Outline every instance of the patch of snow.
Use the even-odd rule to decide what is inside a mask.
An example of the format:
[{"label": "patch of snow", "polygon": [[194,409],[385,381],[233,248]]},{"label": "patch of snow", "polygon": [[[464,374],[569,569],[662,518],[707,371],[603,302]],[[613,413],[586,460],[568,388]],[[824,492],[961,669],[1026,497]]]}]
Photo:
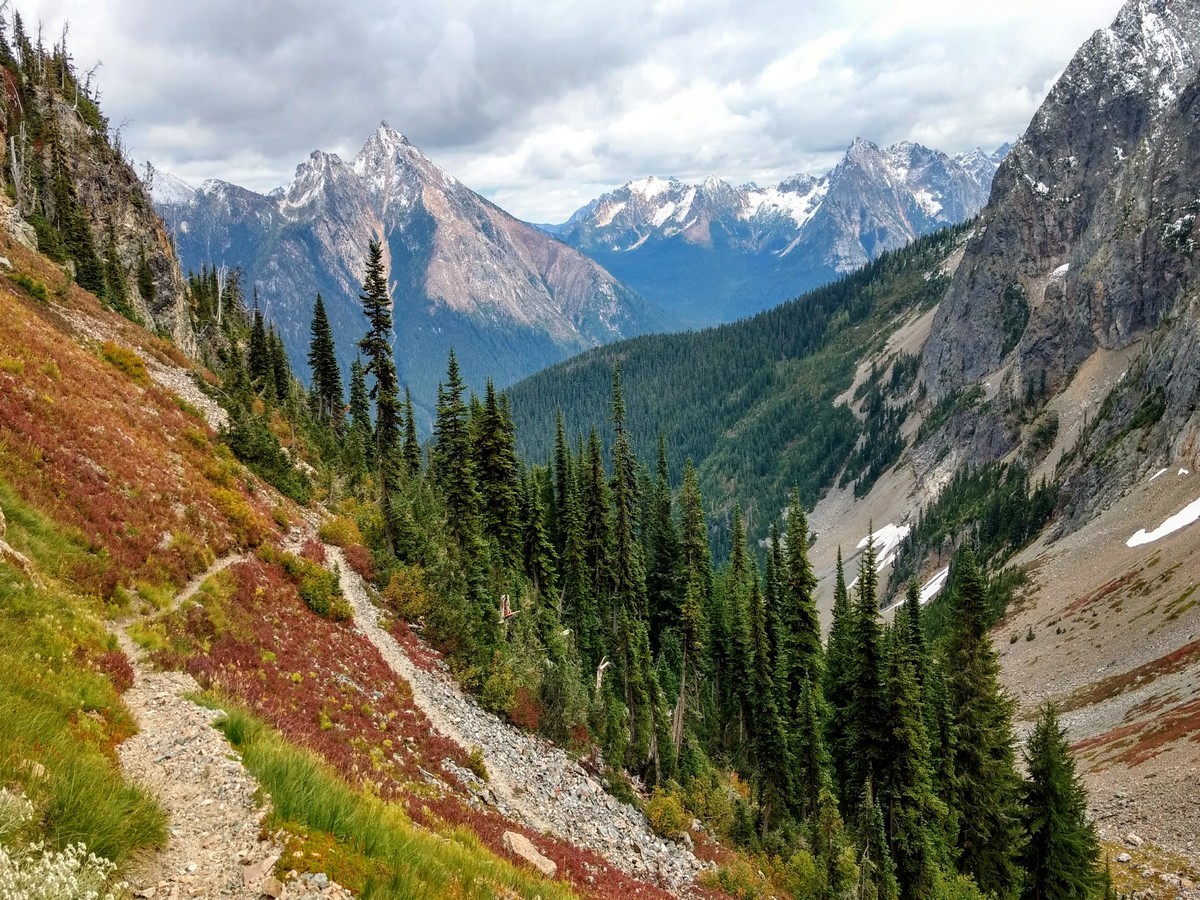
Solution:
[{"label": "patch of snow", "polygon": [[919,601],[922,606],[931,601],[942,589],[945,585],[948,578],[949,570],[948,566],[938,572],[922,587]]},{"label": "patch of snow", "polygon": [[674,201],[669,201],[656,210],[652,220],[653,226],[657,228],[662,226],[675,213],[677,205]]},{"label": "patch of snow", "polygon": [[866,547],[869,540],[873,539],[877,559],[876,570],[881,571],[894,562],[895,556],[901,542],[911,532],[911,527],[907,525],[897,525],[890,523],[862,540],[857,544],[856,550],[862,550]]},{"label": "patch of snow", "polygon": [[923,188],[913,193],[914,198],[923,211],[932,218],[942,211],[942,205],[928,189]]},{"label": "patch of snow", "polygon": [[1178,472],[1178,476],[1186,476],[1190,475],[1190,471],[1185,468],[1180,468]]},{"label": "patch of snow", "polygon": [[1153,475],[1148,479],[1151,482],[1167,472],[1169,470],[1166,468],[1162,468]]},{"label": "patch of snow", "polygon": [[606,204],[596,218],[596,225],[601,227],[609,225],[615,217],[618,214],[627,206],[625,201]]},{"label": "patch of snow", "polygon": [[155,205],[164,205],[187,204],[192,202],[196,194],[196,190],[180,178],[163,171],[155,171],[150,189],[151,197]]},{"label": "patch of snow", "polygon": [[1062,278],[1066,276],[1071,265],[1067,263],[1056,268],[1051,275],[1052,278]]},{"label": "patch of snow", "polygon": [[[748,191],[746,195],[746,203],[739,218],[745,219],[752,218],[760,212],[777,212],[789,216],[798,228],[802,228],[819,210],[829,188],[829,178],[822,178],[805,191],[784,190],[779,186]],[[786,255],[787,249],[779,255]]]},{"label": "patch of snow", "polygon": [[1131,536],[1126,542],[1127,546],[1131,548],[1151,543],[1160,539],[1191,524],[1200,519],[1200,499],[1197,499],[1175,514],[1169,517],[1152,531],[1148,532],[1144,529],[1140,529]]},{"label": "patch of snow", "polygon": [[669,190],[671,186],[670,181],[653,176],[650,176],[627,183],[629,190],[646,199],[651,199]]}]

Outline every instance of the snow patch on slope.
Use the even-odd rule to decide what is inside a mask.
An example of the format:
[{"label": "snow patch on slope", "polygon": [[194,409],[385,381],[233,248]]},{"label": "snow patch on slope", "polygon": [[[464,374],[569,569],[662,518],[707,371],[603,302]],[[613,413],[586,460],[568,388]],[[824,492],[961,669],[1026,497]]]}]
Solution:
[{"label": "snow patch on slope", "polygon": [[1178,512],[1164,520],[1158,527],[1148,533],[1145,529],[1140,529],[1131,536],[1126,542],[1127,546],[1131,548],[1151,543],[1169,535],[1197,521],[1200,517],[1200,499],[1197,499]]}]

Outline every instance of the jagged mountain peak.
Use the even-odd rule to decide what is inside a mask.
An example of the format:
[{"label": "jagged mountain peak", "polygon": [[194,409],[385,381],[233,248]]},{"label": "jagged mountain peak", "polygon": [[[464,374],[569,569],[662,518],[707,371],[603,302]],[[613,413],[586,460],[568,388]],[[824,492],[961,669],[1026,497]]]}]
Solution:
[{"label": "jagged mountain peak", "polygon": [[196,192],[195,188],[182,179],[167,172],[160,170],[154,172],[153,179],[150,186],[150,194],[155,205],[182,203],[187,203],[192,200]]}]

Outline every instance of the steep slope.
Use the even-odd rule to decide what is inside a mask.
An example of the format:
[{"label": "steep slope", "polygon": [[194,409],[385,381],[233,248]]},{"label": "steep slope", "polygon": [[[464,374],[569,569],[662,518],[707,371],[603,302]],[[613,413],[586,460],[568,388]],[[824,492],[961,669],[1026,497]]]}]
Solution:
[{"label": "steep slope", "polygon": [[240,266],[268,315],[279,323],[285,344],[301,372],[307,351],[309,322],[316,292],[324,296],[343,365],[348,367],[364,329],[358,302],[368,241],[384,241],[395,302],[395,351],[401,378],[412,387],[415,400],[428,414],[450,347],[457,348],[467,377],[480,385],[488,375],[502,386],[589,346],[666,327],[668,319],[592,261],[503,212],[444,171],[386,123],[373,134],[352,162],[318,151],[298,167],[291,185],[266,197],[223,182],[209,182],[193,193],[175,179],[159,193],[159,207],[170,224],[185,265],[198,269],[204,263]]},{"label": "steep slope", "polygon": [[18,64],[5,49],[0,92],[0,137],[7,149],[8,163],[0,169],[0,176],[14,204],[3,209],[3,217],[24,245],[70,266],[74,279],[103,299],[106,304],[171,339],[186,352],[194,352],[195,344],[181,269],[164,226],[137,174],[124,155],[118,133],[109,131],[110,124],[57,46],[52,54],[27,45],[19,49],[26,64]]},{"label": "steep slope", "polygon": [[885,149],[857,138],[837,166],[820,178],[799,174],[766,189],[750,184],[735,187],[712,176],[699,185],[652,177],[634,181],[587,204],[562,225],[543,227],[595,259],[653,301],[692,324],[712,324],[752,314],[858,268],[873,259],[939,227],[964,221],[984,206],[995,170],[1008,146],[989,154],[979,150],[955,157],[907,141]]}]

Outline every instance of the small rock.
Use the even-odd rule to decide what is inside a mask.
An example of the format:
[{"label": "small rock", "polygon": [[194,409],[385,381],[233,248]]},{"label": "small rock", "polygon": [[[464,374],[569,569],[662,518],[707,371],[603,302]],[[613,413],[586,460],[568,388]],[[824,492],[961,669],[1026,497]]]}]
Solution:
[{"label": "small rock", "polygon": [[518,833],[507,831],[503,835],[504,846],[515,855],[527,861],[547,877],[553,877],[557,870],[557,864],[540,853],[528,838]]},{"label": "small rock", "polygon": [[271,898],[274,900],[286,900],[287,894],[286,887],[277,879],[272,876],[264,880],[260,888],[263,896]]},{"label": "small rock", "polygon": [[1131,856],[1126,852],[1122,852],[1116,857],[1116,861],[1121,864],[1129,864],[1132,860]]},{"label": "small rock", "polygon": [[1140,847],[1144,842],[1143,838],[1142,838],[1134,832],[1130,832],[1125,838],[1124,840],[1127,845],[1134,847]]}]

